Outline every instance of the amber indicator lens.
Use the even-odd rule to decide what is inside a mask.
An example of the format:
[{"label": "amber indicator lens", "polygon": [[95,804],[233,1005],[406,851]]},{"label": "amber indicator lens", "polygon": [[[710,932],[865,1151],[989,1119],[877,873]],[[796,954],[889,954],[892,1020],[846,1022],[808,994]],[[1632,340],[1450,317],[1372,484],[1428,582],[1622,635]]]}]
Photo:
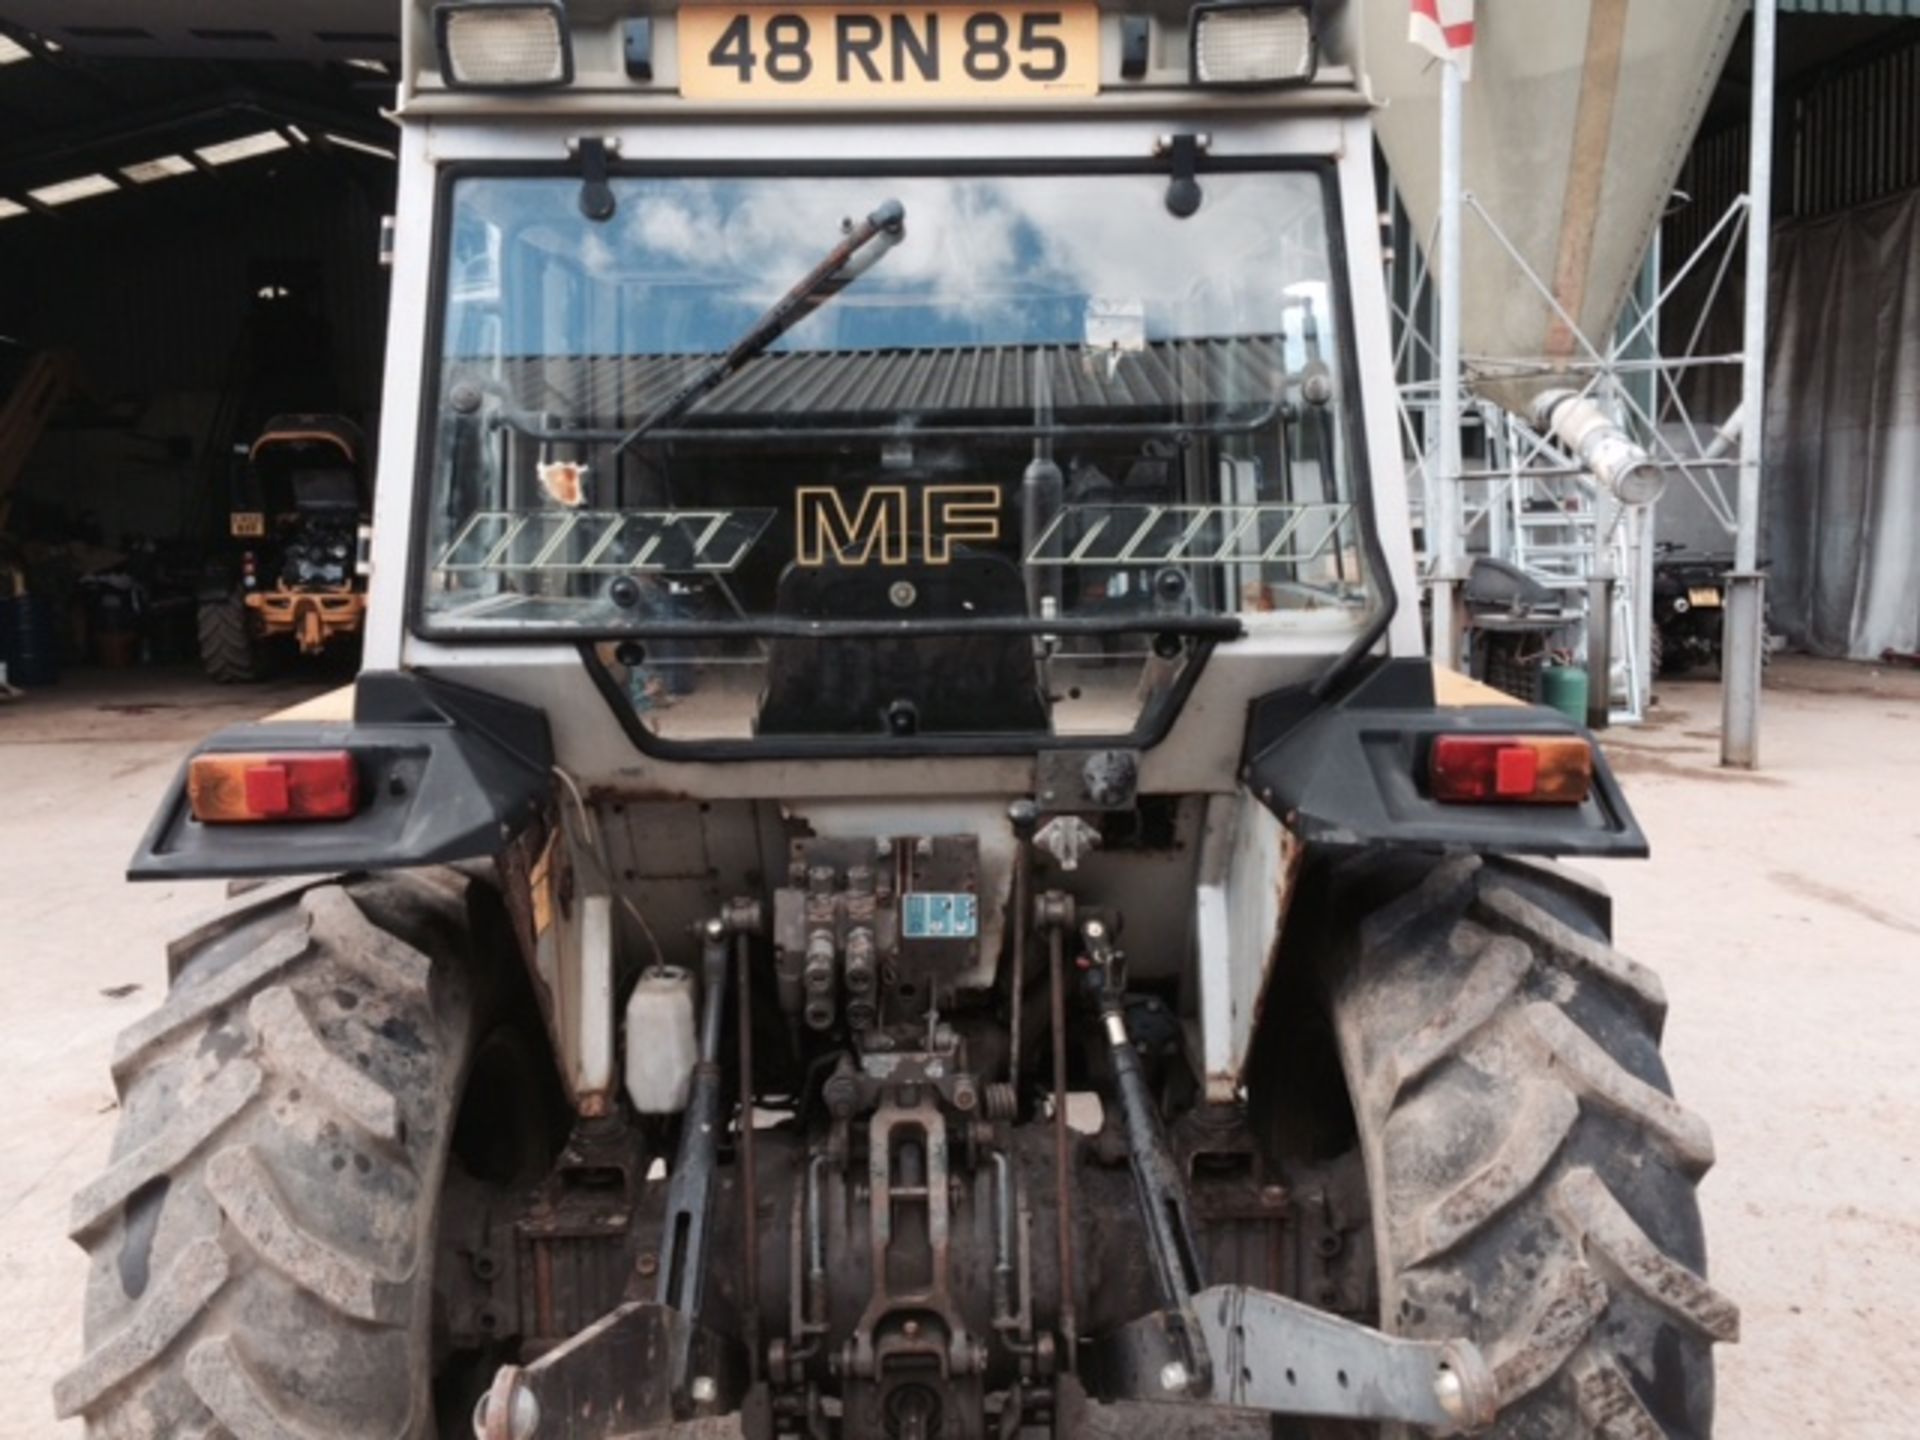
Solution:
[{"label": "amber indicator lens", "polygon": [[1544,803],[1577,804],[1586,799],[1592,786],[1593,758],[1590,742],[1578,736],[1448,736],[1436,737],[1429,756],[1429,790],[1435,800],[1451,803]]},{"label": "amber indicator lens", "polygon": [[206,754],[194,757],[189,765],[187,790],[193,816],[204,823],[238,823],[343,819],[356,814],[359,804],[359,772],[350,751],[328,751],[272,754]]}]

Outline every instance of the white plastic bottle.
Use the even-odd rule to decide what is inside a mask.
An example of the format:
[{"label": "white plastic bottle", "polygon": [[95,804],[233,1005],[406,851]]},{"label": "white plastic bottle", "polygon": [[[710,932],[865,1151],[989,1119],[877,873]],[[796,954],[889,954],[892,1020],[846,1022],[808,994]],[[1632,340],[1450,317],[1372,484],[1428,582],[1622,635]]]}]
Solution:
[{"label": "white plastic bottle", "polygon": [[639,1113],[660,1115],[680,1113],[688,1102],[693,1073],[698,1060],[697,981],[689,971],[674,967],[654,967],[642,973],[627,1003],[625,1014],[625,1081],[628,1094]]}]

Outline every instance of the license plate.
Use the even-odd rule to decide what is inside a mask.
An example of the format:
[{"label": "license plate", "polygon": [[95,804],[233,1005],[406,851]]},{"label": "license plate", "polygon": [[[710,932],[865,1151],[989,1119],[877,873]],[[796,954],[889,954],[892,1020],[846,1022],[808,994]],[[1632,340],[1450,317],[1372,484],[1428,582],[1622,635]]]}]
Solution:
[{"label": "license plate", "polygon": [[887,103],[930,99],[979,102],[1092,96],[1099,88],[1099,21],[1097,5],[1077,3],[1048,7],[981,8],[945,5],[868,8],[683,5],[677,14],[680,93],[691,100],[759,102],[808,101]]},{"label": "license plate", "polygon": [[1719,608],[1722,604],[1721,591],[1716,587],[1709,586],[1705,587],[1690,587],[1688,593],[1690,606],[1708,608]]},{"label": "license plate", "polygon": [[239,538],[263,537],[265,532],[265,518],[263,513],[255,512],[234,512],[231,517],[231,536]]}]

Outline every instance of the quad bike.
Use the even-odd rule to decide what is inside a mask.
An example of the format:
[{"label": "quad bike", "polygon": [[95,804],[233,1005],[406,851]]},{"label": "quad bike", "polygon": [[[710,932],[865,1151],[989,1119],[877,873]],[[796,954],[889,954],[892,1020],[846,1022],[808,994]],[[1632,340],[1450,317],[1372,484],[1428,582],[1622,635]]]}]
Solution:
[{"label": "quad bike", "polygon": [[[1661,1064],[1661,982],[1611,945],[1605,894],[1549,857],[1642,856],[1647,845],[1591,736],[1566,719],[1433,669],[1419,647],[1364,93],[1306,7],[1230,12],[1266,33],[1228,89],[1187,68],[1200,12],[682,10],[420,2],[408,6],[396,292],[386,431],[364,671],[338,700],[216,734],[192,754],[132,861],[136,878],[258,881],[170,946],[171,993],[114,1051],[122,1120],[110,1167],[75,1198],[72,1232],[92,1257],[84,1355],[55,1396],[95,1436],[590,1437],[715,1434],[945,1440],[1109,1434],[1707,1436],[1714,1343],[1735,1337],[1737,1310],[1708,1283],[1696,1191],[1714,1146]],[[1139,19],[1153,102],[1099,88]],[[1060,477],[1097,472],[1126,483],[1073,495]]]},{"label": "quad bike", "polygon": [[238,474],[228,524],[232,555],[201,599],[198,617],[199,648],[205,673],[221,683],[259,679],[271,650],[289,643],[302,655],[314,655],[357,639],[364,626],[367,598],[359,564],[360,536],[371,511],[365,441],[356,424],[337,416],[287,415],[275,417],[250,447]]},{"label": "quad bike", "polygon": [[[1699,668],[1720,668],[1727,574],[1732,567],[1732,556],[1689,551],[1675,542],[1659,542],[1654,563],[1652,608],[1654,625],[1651,649],[1653,674],[1673,676]],[[1769,660],[1774,646],[1763,630],[1761,653],[1763,665]]]}]

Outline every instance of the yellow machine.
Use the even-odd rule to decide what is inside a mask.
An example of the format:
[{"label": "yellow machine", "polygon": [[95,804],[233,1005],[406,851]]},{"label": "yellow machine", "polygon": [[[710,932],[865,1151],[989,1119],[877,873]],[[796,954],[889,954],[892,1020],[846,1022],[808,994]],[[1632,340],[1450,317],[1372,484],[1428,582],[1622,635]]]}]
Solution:
[{"label": "yellow machine", "polygon": [[368,515],[369,493],[364,438],[356,425],[339,416],[289,415],[274,418],[251,446],[235,491],[228,531],[238,550],[237,582],[203,599],[199,619],[200,649],[207,674],[220,681],[248,680],[259,675],[265,647],[289,635],[302,655],[314,655],[363,630],[367,599],[358,564],[359,537]]}]

